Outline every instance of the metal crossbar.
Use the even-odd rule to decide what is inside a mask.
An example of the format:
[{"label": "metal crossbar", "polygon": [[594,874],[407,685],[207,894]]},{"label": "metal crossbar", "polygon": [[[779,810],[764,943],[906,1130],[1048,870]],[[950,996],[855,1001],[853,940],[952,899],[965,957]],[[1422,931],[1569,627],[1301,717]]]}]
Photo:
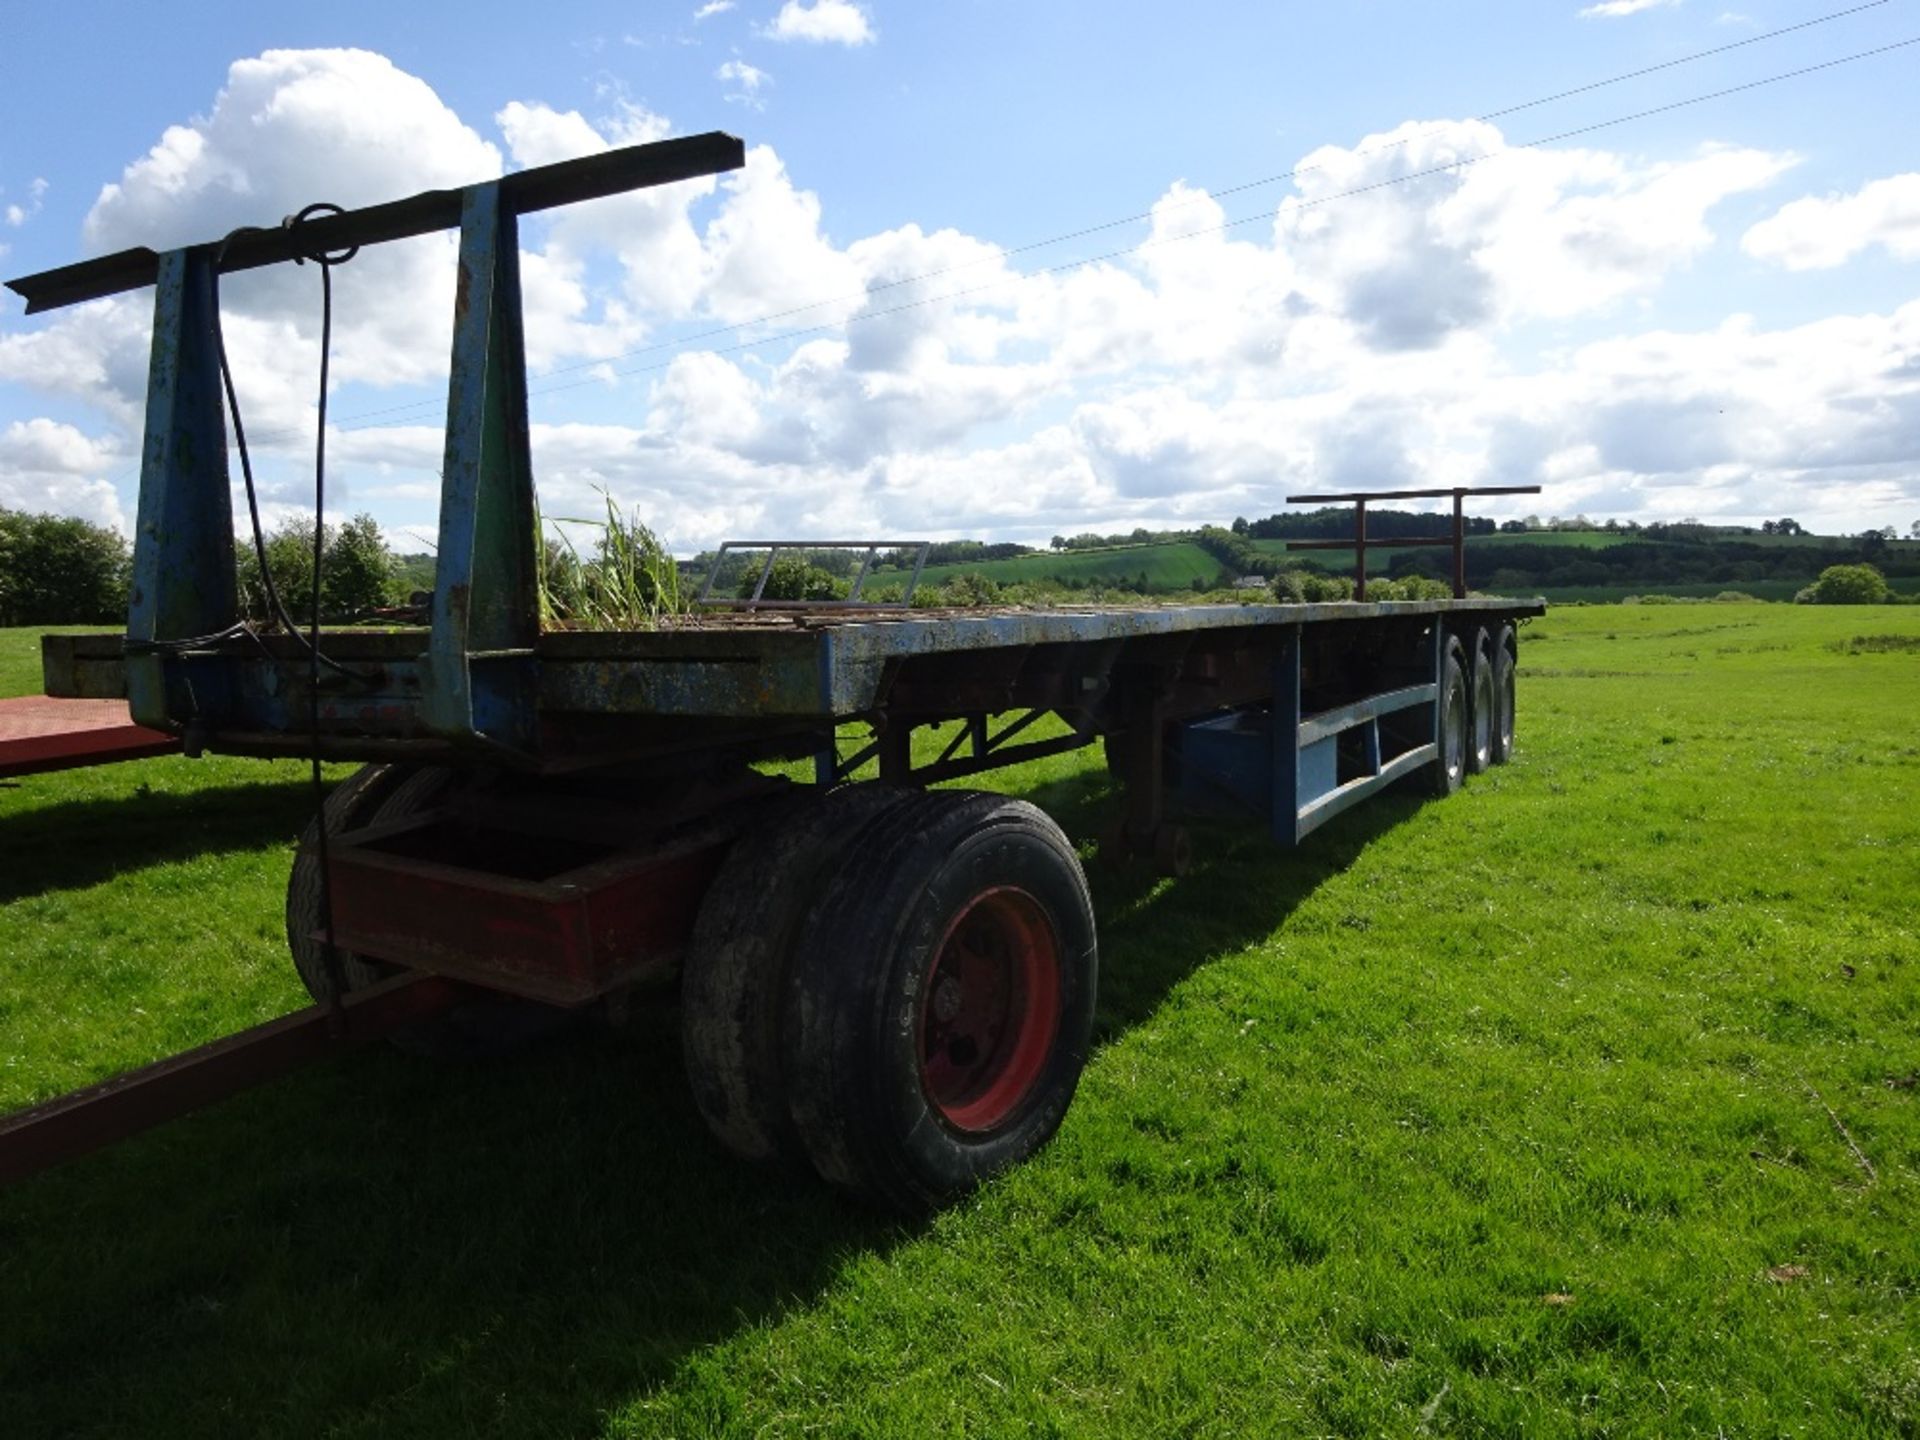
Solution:
[{"label": "metal crossbar", "polygon": [[[909,608],[932,543],[927,541],[866,540],[848,541],[823,540],[725,541],[716,552],[695,604],[745,610],[773,609],[898,611]],[[780,551],[861,550],[865,552],[845,600],[767,599],[764,594]],[[915,550],[913,567],[900,601],[862,601],[859,596],[878,554],[882,550]],[[712,590],[723,569],[724,558],[729,550],[742,554],[767,552],[750,596],[713,596]]]},{"label": "metal crossbar", "polygon": [[1453,598],[1464,599],[1467,595],[1464,558],[1465,530],[1463,499],[1471,495],[1540,494],[1540,485],[1436,488],[1338,494],[1287,496],[1287,503],[1353,504],[1355,508],[1355,535],[1351,541],[1335,539],[1287,541],[1287,550],[1348,549],[1355,550],[1355,600],[1366,600],[1366,552],[1369,542],[1366,529],[1366,505],[1371,501],[1422,498],[1453,498],[1452,527],[1450,536],[1382,539],[1381,545],[1395,547],[1451,546],[1453,553]]}]

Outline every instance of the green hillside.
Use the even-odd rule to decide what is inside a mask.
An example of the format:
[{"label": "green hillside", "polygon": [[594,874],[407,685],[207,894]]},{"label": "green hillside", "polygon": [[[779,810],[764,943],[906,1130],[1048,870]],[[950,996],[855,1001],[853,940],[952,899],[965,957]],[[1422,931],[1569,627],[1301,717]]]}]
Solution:
[{"label": "green hillside", "polygon": [[[1920,587],[1920,541],[1867,541],[1854,537],[1715,532],[1694,534],[1636,531],[1537,531],[1473,535],[1467,540],[1469,584],[1481,591],[1600,601],[1642,594],[1709,596],[1731,589],[1769,599],[1788,599],[1834,563],[1875,563],[1902,594]],[[922,584],[928,590],[969,574],[1004,585],[1027,584],[1072,591],[1100,587],[1162,595],[1226,585],[1236,573],[1309,566],[1334,575],[1351,575],[1355,556],[1351,548],[1291,551],[1282,539],[1249,539],[1213,529],[1198,540],[1175,539],[1034,552],[1009,558],[928,565]],[[1446,575],[1451,569],[1450,550],[1443,546],[1378,545],[1368,549],[1368,574],[1376,577],[1403,573],[1414,563],[1430,574]],[[903,572],[888,570],[873,575],[874,588],[901,583]],[[1222,564],[1228,539],[1237,553],[1232,570]]]},{"label": "green hillside", "polygon": [[[1466,541],[1469,553],[1497,553],[1504,548],[1549,546],[1558,548],[1601,549],[1627,542],[1632,536],[1606,532],[1541,532],[1471,536]],[[1257,552],[1297,564],[1312,564],[1333,572],[1351,574],[1354,563],[1353,549],[1289,550],[1286,539],[1257,539],[1250,542]],[[1394,558],[1402,554],[1417,554],[1425,550],[1449,566],[1451,552],[1447,547],[1382,545],[1369,545],[1368,575],[1386,573]]]},{"label": "green hillside", "polygon": [[[1196,579],[1210,586],[1220,578],[1222,565],[1199,546],[1188,541],[1065,552],[1041,552],[1006,560],[927,567],[922,576],[922,584],[939,584],[963,574],[980,575],[1000,583],[1048,583],[1073,586],[1118,585],[1140,588],[1140,577],[1146,576],[1145,588],[1154,591],[1189,590]],[[875,584],[896,583],[901,576],[896,572],[881,572],[874,577]]]}]

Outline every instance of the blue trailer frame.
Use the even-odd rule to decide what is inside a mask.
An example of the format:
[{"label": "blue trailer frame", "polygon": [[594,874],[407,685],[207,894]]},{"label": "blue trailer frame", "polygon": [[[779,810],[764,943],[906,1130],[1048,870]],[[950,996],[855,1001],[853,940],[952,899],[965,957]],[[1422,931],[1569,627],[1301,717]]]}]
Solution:
[{"label": "blue trailer frame", "polygon": [[[855,788],[875,803],[843,803],[850,834],[897,801],[932,827],[978,811],[912,803],[926,787],[1102,742],[1121,794],[1102,849],[1179,873],[1190,861],[1189,816],[1250,817],[1285,847],[1387,786],[1426,777],[1437,794],[1510,752],[1518,626],[1545,604],[1522,600],[925,610],[841,605],[669,615],[645,631],[542,631],[518,252],[518,217],[557,204],[734,169],[745,161],[740,140],[714,133],[619,151],[162,254],[137,249],[10,283],[34,311],[153,284],[154,330],[129,619],[124,636],[47,636],[42,652],[49,695],[127,695],[135,720],[201,751],[368,761],[318,816],[289,886],[289,938],[297,961],[321,934],[309,912],[315,871],[333,888],[327,971],[301,970],[321,1006],[0,1125],[0,1179],[74,1153],[371,1031],[472,1014],[476,995],[559,1007],[616,1002],[639,983],[671,977],[732,857],[756,831],[817,824]],[[435,583],[426,627],[320,631],[327,666],[309,665],[300,638],[240,626],[216,312],[216,274],[458,226],[460,240]],[[933,1104],[950,1152],[910,1185],[881,1172],[907,1153],[900,1135],[861,1182],[892,1200],[948,1196],[1045,1140],[1070,1094],[1091,1021],[1091,911],[1081,950],[999,986],[1000,1024],[1019,1028],[1071,1001],[1079,1038],[1025,1060],[1057,1070],[1043,1116],[1021,1097],[976,1149],[968,1121],[985,1101],[938,1096],[928,1068],[883,1077]],[[914,984],[953,999],[948,943],[962,915],[993,913],[1000,956],[1065,944],[1019,885],[979,882]],[[1086,894],[1072,849],[1019,817],[1040,891]],[[812,785],[768,778],[767,761],[811,761]],[[343,992],[338,946],[374,962]],[[932,727],[945,738],[934,759],[913,742]],[[758,894],[734,881],[726,903],[751,906]],[[775,864],[833,847],[818,835]],[[1019,997],[1043,981],[1054,987],[1046,1004]]]}]

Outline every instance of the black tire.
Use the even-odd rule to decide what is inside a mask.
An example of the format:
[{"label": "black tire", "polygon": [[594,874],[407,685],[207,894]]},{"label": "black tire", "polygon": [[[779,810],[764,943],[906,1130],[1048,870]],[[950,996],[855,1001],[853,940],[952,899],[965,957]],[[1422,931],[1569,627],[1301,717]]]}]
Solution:
[{"label": "black tire", "polygon": [[[320,924],[320,867],[310,853],[318,838],[315,822],[308,822],[289,874],[285,911],[286,936],[293,963],[306,990],[317,1003],[326,1003],[333,993],[326,969],[323,945],[310,937]],[[404,766],[370,765],[361,768],[328,793],[322,809],[328,835],[365,826],[410,774]],[[390,971],[342,949],[338,955],[343,984],[349,993],[372,984]]]},{"label": "black tire", "polygon": [[1086,880],[1070,843],[1054,822],[1029,804],[995,795],[947,792],[922,795],[872,822],[848,850],[870,863],[843,865],[809,917],[789,977],[783,1039],[790,1114],[815,1170],[840,1188],[911,1214],[956,1198],[1039,1149],[1058,1129],[1086,1060],[1097,985],[1097,940]]},{"label": "black tire", "polygon": [[795,936],[847,841],[870,820],[906,799],[909,792],[865,784],[839,789],[796,808],[782,809],[734,844],[705,895],[689,943],[682,976],[680,1030],[685,1068],[695,1102],[713,1135],[734,1154],[750,1161],[803,1158],[804,1152],[789,1116],[781,1067],[780,1015]]},{"label": "black tire", "polygon": [[1510,624],[1501,625],[1493,650],[1495,710],[1492,743],[1492,759],[1494,764],[1505,764],[1512,758],[1515,736],[1517,639],[1514,627]]},{"label": "black tire", "polygon": [[1497,694],[1491,637],[1484,628],[1473,636],[1470,666],[1469,730],[1466,757],[1468,774],[1483,774],[1494,763],[1493,738],[1496,728]]},{"label": "black tire", "polygon": [[1442,799],[1457,792],[1465,779],[1468,738],[1468,698],[1461,650],[1457,642],[1451,642],[1442,665],[1439,696],[1440,722],[1438,729],[1439,754],[1427,769],[1431,793]]},{"label": "black tire", "polygon": [[[572,1023],[577,1013],[509,995],[478,995],[431,1019],[397,1029],[388,1036],[389,1042],[406,1053],[439,1060],[474,1061],[502,1058],[561,1032]],[[322,809],[329,834],[376,823],[388,823],[414,816],[440,802],[455,774],[441,767],[368,766],[349,778],[329,796]],[[286,926],[289,949],[301,980],[316,1003],[325,1003],[332,997],[322,944],[310,937],[320,924],[320,882],[318,861],[309,852],[318,839],[313,821],[309,823],[292,868],[287,891]],[[398,972],[397,967],[341,950],[339,956],[341,978],[348,994]]]}]

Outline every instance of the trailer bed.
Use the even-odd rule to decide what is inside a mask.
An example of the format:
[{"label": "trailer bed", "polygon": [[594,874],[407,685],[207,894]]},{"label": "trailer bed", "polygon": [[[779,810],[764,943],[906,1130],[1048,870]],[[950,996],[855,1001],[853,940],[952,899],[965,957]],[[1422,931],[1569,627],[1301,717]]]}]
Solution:
[{"label": "trailer bed", "polygon": [[[859,719],[897,700],[913,711],[1002,709],[1022,703],[1039,679],[1075,669],[1082,678],[1133,663],[1174,662],[1195,651],[1216,655],[1271,649],[1281,633],[1307,628],[1358,638],[1382,625],[1524,618],[1545,612],[1539,600],[1470,599],[1422,602],[1015,608],[890,612],[836,610],[680,615],[646,631],[547,630],[530,649],[475,653],[474,662],[531,665],[541,723],[539,746],[521,759],[532,766],[573,768],[624,748],[608,736],[611,723],[633,736],[632,722],[642,722],[651,744],[691,723],[760,731]],[[197,747],[246,753],[305,754],[314,747],[304,657],[292,638],[276,635],[179,655],[167,721],[182,731],[203,720]],[[430,632],[421,629],[323,631],[322,649],[332,660],[373,677],[368,685],[322,676],[320,743],[329,758],[457,756],[459,744],[436,736],[421,704]],[[102,697],[127,693],[121,634],[45,636],[44,667],[49,695]],[[219,672],[231,696],[226,718],[195,714],[202,697],[183,678],[197,668]]]}]

